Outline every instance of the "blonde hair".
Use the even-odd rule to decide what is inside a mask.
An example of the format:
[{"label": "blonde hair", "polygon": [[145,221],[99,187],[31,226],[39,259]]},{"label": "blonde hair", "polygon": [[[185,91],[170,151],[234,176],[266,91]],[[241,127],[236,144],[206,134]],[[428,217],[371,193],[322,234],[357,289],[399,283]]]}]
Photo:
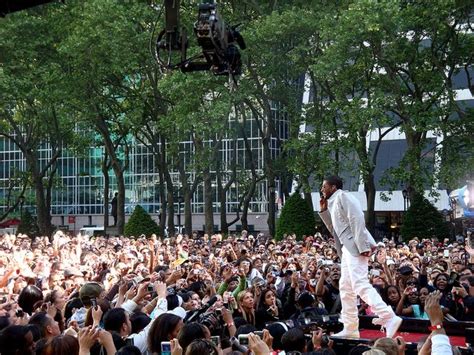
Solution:
[{"label": "blonde hair", "polygon": [[249,312],[248,312],[241,307],[241,303],[246,293],[250,293],[253,298],[253,294],[249,291],[247,290],[243,290],[238,293],[236,298],[239,310],[240,310],[244,319],[249,323],[255,325],[255,318],[254,309],[253,309]]},{"label": "blonde hair", "polygon": [[398,350],[397,343],[393,339],[384,337],[386,338],[378,338],[374,344],[374,348],[377,349],[382,350],[385,354],[390,355],[396,355],[398,354]]}]

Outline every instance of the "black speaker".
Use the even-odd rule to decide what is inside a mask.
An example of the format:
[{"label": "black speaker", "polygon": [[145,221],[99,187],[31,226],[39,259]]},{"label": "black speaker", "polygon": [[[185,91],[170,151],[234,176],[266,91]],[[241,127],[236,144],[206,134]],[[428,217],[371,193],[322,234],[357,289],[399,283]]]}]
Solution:
[{"label": "black speaker", "polygon": [[466,328],[465,331],[465,335],[466,343],[473,347],[474,343],[474,328]]}]

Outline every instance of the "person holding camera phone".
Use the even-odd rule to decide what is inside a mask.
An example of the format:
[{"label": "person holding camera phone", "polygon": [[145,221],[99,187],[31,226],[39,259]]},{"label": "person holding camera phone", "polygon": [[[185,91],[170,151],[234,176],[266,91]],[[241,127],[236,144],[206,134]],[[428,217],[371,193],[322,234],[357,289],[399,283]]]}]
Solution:
[{"label": "person holding camera phone", "polygon": [[382,325],[386,330],[386,335],[391,338],[395,335],[402,321],[384,301],[368,280],[368,263],[370,255],[376,248],[375,241],[365,226],[364,214],[358,201],[349,192],[342,190],[344,184],[339,176],[331,176],[324,180],[321,189],[322,197],[320,201],[320,216],[324,223],[335,239],[337,252],[341,259],[341,275],[339,287],[342,307],[341,320],[345,328],[334,336],[360,338],[357,302],[357,294],[368,304],[379,318],[374,320],[374,324]]},{"label": "person holding camera phone", "polygon": [[265,288],[261,293],[261,297],[256,314],[256,325],[257,329],[263,329],[266,323],[278,321],[283,311],[278,307],[276,294],[274,290],[270,288]]},{"label": "person holding camera phone", "polygon": [[327,266],[323,264],[320,268],[321,272],[316,287],[315,293],[317,297],[322,297],[323,302],[326,308],[329,312],[331,314],[339,313],[341,310],[341,305],[339,285],[340,277],[341,277],[340,266],[337,264]]}]

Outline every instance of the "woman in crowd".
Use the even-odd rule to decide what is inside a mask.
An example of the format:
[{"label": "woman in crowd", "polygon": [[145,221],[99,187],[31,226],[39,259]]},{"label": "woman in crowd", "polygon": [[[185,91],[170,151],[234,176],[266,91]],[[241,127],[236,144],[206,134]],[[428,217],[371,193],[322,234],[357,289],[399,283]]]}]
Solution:
[{"label": "woman in crowd", "polygon": [[205,326],[196,322],[192,322],[184,325],[178,335],[178,341],[180,345],[183,350],[183,353],[186,353],[187,347],[194,341],[200,339],[205,339],[210,340],[211,334],[208,328]]},{"label": "woman in crowd", "polygon": [[45,303],[49,303],[56,309],[56,313],[53,320],[57,321],[61,331],[64,331],[65,327],[64,317],[63,314],[66,303],[66,297],[64,291],[59,288],[49,292],[45,297],[44,300]]},{"label": "woman in crowd", "polygon": [[390,285],[384,289],[382,295],[383,298],[386,303],[391,306],[394,311],[395,311],[398,304],[401,298],[400,290],[399,290],[398,286],[392,285]]},{"label": "woman in crowd", "polygon": [[185,355],[218,355],[222,354],[222,351],[220,350],[213,344],[208,340],[204,339],[197,339],[192,342],[187,348]]},{"label": "woman in crowd", "polygon": [[278,306],[276,292],[270,288],[266,288],[261,292],[259,305],[258,309],[256,313],[256,327],[259,329],[263,329],[266,323],[271,322],[279,321],[282,314],[282,310]]},{"label": "woman in crowd", "polygon": [[[419,292],[416,286],[407,286],[402,293],[401,297],[396,309],[396,313],[401,316],[414,317],[423,319],[422,317],[421,300],[420,302]],[[423,290],[427,290],[424,287]]]},{"label": "woman in crowd", "polygon": [[459,302],[455,302],[452,292],[453,285],[449,281],[449,275],[446,273],[440,273],[435,277],[433,284],[436,290],[440,291],[442,295],[440,302],[444,314],[449,314],[455,318],[461,318],[464,312],[463,304]]},{"label": "woman in crowd", "polygon": [[234,311],[233,318],[240,317],[246,320],[249,324],[256,325],[255,312],[254,305],[255,307],[254,297],[253,293],[248,291],[243,290],[238,294],[236,299],[238,308]]},{"label": "woman in crowd", "polygon": [[79,354],[80,347],[78,341],[75,337],[68,335],[59,335],[50,340],[42,339],[36,344],[36,355],[75,355]]},{"label": "woman in crowd", "polygon": [[161,354],[161,343],[164,341],[168,342],[178,337],[178,335],[184,324],[182,319],[180,317],[173,314],[166,314],[166,313],[159,316],[154,322],[150,330],[148,337],[148,349],[151,354]]}]

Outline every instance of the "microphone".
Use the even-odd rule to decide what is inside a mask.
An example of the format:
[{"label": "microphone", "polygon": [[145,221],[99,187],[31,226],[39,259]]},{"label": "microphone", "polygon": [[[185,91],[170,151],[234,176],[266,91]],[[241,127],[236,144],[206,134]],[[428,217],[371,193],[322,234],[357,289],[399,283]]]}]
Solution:
[{"label": "microphone", "polygon": [[218,299],[216,295],[213,296],[213,297],[209,299],[209,300],[204,306],[197,310],[193,312],[188,313],[184,320],[184,322],[191,322],[193,321],[202,314],[206,312]]}]

